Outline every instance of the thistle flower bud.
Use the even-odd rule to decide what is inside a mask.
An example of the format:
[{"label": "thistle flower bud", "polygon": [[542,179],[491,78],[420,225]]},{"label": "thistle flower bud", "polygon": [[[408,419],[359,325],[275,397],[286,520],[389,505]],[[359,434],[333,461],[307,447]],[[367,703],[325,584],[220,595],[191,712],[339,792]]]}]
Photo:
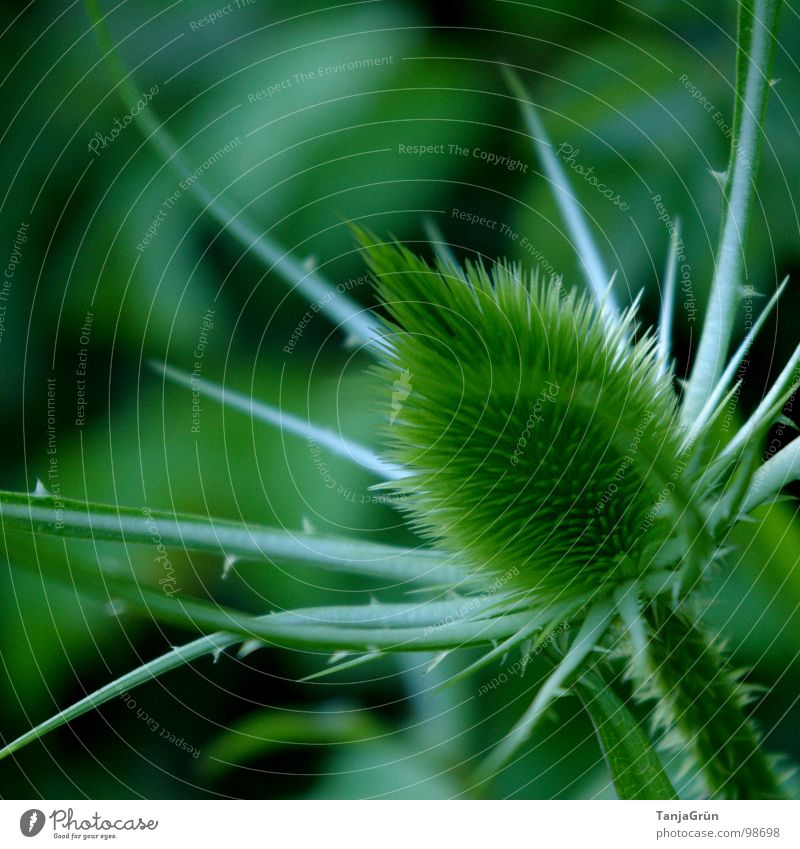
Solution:
[{"label": "thistle flower bud", "polygon": [[373,244],[365,249],[381,298],[389,315],[381,369],[387,386],[405,385],[403,401],[393,398],[387,439],[389,459],[411,471],[410,476],[392,484],[408,496],[403,502],[418,530],[474,569],[487,571],[487,581],[516,567],[516,587],[544,605],[564,596],[587,596],[641,576],[653,565],[652,554],[670,534],[669,523],[655,520],[662,482],[658,470],[678,467],[680,446],[676,419],[677,403],[670,377],[659,370],[651,336],[636,340],[633,310],[614,320],[584,296],[565,292],[559,280],[544,281],[519,266],[468,264],[462,269],[443,261],[431,266],[402,246]]}]

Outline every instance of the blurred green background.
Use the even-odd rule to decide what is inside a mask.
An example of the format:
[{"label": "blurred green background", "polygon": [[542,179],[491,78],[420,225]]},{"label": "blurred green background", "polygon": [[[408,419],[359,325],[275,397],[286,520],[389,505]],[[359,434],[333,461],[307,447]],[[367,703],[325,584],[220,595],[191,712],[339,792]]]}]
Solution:
[{"label": "blurred green background", "polygon": [[[580,286],[579,266],[498,67],[515,65],[541,108],[552,140],[625,203],[613,204],[573,169],[574,183],[626,301],[643,289],[642,325],[656,320],[669,235],[663,214],[683,222],[687,272],[677,307],[677,372],[683,375],[699,330],[712,267],[721,200],[714,172],[726,165],[734,61],[735,3],[461,2],[233,2],[219,20],[197,23],[221,7],[205,2],[104,2],[114,39],[140,93],[159,86],[151,104],[195,167],[215,157],[202,179],[293,253],[339,284],[366,273],[346,223],[355,220],[426,249],[424,219],[433,220],[458,255],[512,256]],[[317,315],[289,354],[284,349],[308,306],[207,216],[187,191],[177,198],[142,250],[145,233],[181,181],[130,125],[94,153],[88,145],[126,117],[82,4],[37,0],[25,8],[2,4],[2,259],[11,258],[20,225],[28,225],[10,286],[0,346],[3,456],[0,488],[24,490],[47,478],[64,496],[192,512],[394,542],[412,539],[397,513],[371,499],[369,477],[336,458],[325,458],[336,487],[328,487],[307,445],[203,400],[196,433],[190,392],[166,384],[150,365],[154,359],[192,370],[203,341],[202,375],[373,444],[386,414],[366,358]],[[431,688],[465,660],[451,655],[430,674],[423,655],[382,661],[317,683],[296,683],[328,661],[319,654],[262,649],[242,658],[229,654],[200,661],[134,692],[135,706],[119,699],[0,763],[2,797],[447,797],[473,794],[471,772],[482,752],[511,726],[546,668],[543,659],[485,696],[477,692],[502,666],[432,695]],[[110,572],[130,569],[155,586],[161,576],[150,546],[72,544],[5,532],[0,586],[0,734],[5,740],[189,636],[84,600],[70,586],[70,571],[88,562]],[[765,688],[754,709],[768,748],[800,760],[798,692],[800,532],[790,503],[740,532],[742,554],[715,574],[707,620],[722,632],[749,681]],[[747,271],[755,290],[769,293],[786,273],[798,277],[800,73],[790,51],[800,38],[797,2],[789,2],[783,17]],[[225,580],[217,557],[172,553],[180,591],[256,611],[367,599],[382,587],[348,577],[242,562]],[[490,794],[526,798],[614,796],[588,719],[574,699],[565,699],[537,733],[527,755],[498,778]],[[752,408],[796,344],[800,290],[794,283],[751,355],[740,413]],[[55,431],[47,430],[47,378],[56,379]],[[78,425],[78,369],[85,360],[85,424]],[[350,292],[365,308],[374,304],[370,286],[359,284]],[[498,222],[493,228],[456,219],[456,209]],[[514,169],[488,163],[475,150],[520,162]],[[401,151],[412,145],[442,146],[424,157]]]}]

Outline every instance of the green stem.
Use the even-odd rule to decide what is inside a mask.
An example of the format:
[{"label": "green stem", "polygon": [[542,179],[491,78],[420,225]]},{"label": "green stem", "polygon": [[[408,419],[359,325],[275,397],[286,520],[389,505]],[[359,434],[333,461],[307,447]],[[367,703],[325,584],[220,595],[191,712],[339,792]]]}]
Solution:
[{"label": "green stem", "polygon": [[678,796],[665,773],[658,757],[645,733],[596,666],[583,674],[572,686],[573,691],[579,696],[594,725],[599,743],[620,799],[643,799],[676,800]]},{"label": "green stem", "polygon": [[728,668],[720,651],[703,631],[683,614],[675,612],[666,602],[655,601],[644,614],[652,630],[650,643],[651,679],[657,690],[663,719],[678,733],[701,773],[711,797],[733,799],[774,799],[784,797],[769,757],[762,750],[758,733],[744,710],[741,688]]}]

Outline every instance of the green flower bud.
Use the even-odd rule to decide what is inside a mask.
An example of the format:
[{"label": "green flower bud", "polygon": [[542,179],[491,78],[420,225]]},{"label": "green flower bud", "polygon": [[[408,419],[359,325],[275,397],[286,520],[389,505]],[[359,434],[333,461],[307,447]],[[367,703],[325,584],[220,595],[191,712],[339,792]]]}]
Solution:
[{"label": "green flower bud", "polygon": [[586,297],[564,290],[558,279],[546,282],[517,266],[469,264],[463,269],[440,262],[433,267],[400,245],[373,245],[365,250],[389,319],[383,347],[381,371],[393,393],[387,438],[389,459],[410,471],[410,476],[392,484],[407,496],[403,502],[420,532],[475,570],[485,570],[488,582],[516,567],[515,587],[543,604],[568,596],[587,596],[642,576],[655,565],[654,554],[672,531],[667,521],[674,484],[658,510],[664,478],[681,465],[676,397],[669,376],[659,368],[651,336],[634,339],[633,311],[613,320]]}]

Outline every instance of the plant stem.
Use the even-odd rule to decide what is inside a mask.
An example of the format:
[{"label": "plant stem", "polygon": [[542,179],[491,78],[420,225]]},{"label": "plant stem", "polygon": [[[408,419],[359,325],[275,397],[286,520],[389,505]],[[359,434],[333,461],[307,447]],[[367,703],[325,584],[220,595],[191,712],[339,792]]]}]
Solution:
[{"label": "plant stem", "polygon": [[579,696],[594,725],[599,743],[619,797],[623,799],[645,799],[674,800],[679,798],[664,771],[660,761],[647,736],[596,666],[584,673],[572,686],[573,691]]},{"label": "plant stem", "polygon": [[644,614],[652,630],[650,645],[651,673],[661,701],[660,710],[666,724],[677,732],[700,770],[713,798],[742,799],[774,799],[783,797],[777,776],[769,759],[762,750],[758,733],[743,709],[744,700],[741,687],[727,667],[720,651],[703,631],[683,614],[675,611],[664,601],[655,601]]}]

